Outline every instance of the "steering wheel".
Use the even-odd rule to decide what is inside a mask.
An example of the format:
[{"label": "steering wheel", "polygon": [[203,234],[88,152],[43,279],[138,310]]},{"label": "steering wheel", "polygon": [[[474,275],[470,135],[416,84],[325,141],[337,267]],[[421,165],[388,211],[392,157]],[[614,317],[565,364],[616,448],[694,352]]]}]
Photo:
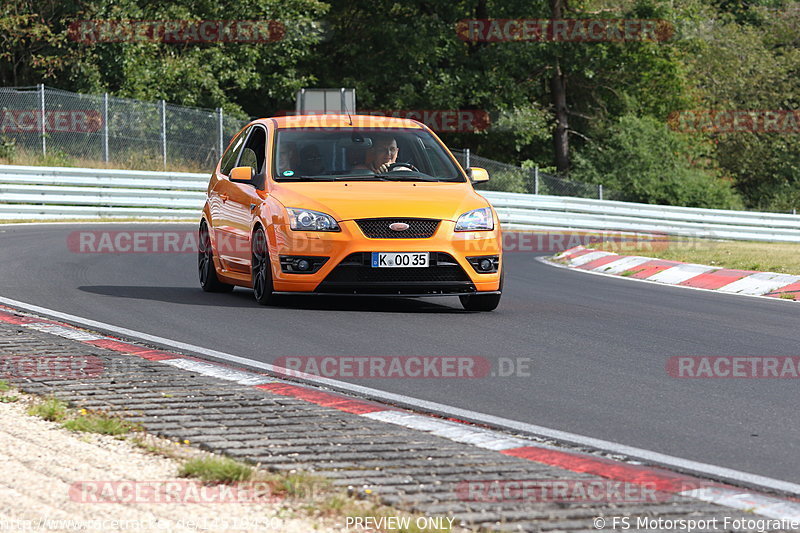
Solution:
[{"label": "steering wheel", "polygon": [[387,172],[400,171],[409,171],[420,172],[415,166],[410,163],[400,162],[396,162],[391,164],[387,167]]}]

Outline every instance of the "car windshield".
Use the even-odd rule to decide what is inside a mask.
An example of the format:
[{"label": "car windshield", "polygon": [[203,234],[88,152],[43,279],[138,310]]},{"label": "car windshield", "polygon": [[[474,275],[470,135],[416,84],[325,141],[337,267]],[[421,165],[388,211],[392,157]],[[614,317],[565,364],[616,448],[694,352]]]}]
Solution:
[{"label": "car windshield", "polygon": [[317,180],[322,181],[347,181],[370,180],[383,181],[438,181],[461,182],[466,181],[455,162],[442,146],[429,132],[420,129],[320,128],[292,128],[278,131],[274,161],[273,177],[279,181]]}]

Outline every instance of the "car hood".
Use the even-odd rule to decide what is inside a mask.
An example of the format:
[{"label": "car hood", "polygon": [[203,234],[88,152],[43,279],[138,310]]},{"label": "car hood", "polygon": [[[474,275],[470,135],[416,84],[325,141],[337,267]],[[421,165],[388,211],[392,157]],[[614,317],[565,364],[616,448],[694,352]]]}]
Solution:
[{"label": "car hood", "polygon": [[331,215],[338,221],[364,218],[387,217],[407,217],[430,218],[455,221],[462,214],[473,209],[490,206],[488,201],[474,191],[469,183],[356,181],[342,182],[294,182],[277,184],[272,192],[273,196],[286,207],[296,207],[320,211]]}]

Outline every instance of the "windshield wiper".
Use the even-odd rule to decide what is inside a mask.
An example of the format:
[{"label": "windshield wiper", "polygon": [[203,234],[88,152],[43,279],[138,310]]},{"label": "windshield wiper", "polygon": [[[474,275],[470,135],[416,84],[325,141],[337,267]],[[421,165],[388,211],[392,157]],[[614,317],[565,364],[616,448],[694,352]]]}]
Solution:
[{"label": "windshield wiper", "polygon": [[344,176],[337,176],[331,179],[335,181],[387,181],[387,178],[383,175],[379,175],[366,175]]},{"label": "windshield wiper", "polygon": [[414,174],[416,175],[400,174],[396,172],[386,173],[377,174],[374,176],[383,178],[392,181],[447,181],[433,176]]}]

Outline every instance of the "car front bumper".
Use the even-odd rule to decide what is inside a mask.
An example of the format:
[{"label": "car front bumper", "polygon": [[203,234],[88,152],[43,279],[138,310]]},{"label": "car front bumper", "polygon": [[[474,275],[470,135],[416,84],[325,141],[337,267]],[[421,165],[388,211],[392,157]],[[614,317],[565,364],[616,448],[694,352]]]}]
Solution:
[{"label": "car front bumper", "polygon": [[[272,225],[269,234],[274,290],[278,292],[334,294],[371,294],[415,296],[469,294],[495,292],[499,290],[502,267],[501,233],[498,227],[491,231],[454,232],[454,222],[443,220],[430,238],[367,238],[354,220],[339,222],[341,232],[313,232],[293,231],[286,225]],[[368,256],[373,252],[430,252],[430,266],[419,268],[374,268],[369,265]],[[281,269],[281,256],[292,256],[328,258],[312,273],[290,273]],[[497,272],[479,274],[467,258],[477,256],[498,256]]]}]

